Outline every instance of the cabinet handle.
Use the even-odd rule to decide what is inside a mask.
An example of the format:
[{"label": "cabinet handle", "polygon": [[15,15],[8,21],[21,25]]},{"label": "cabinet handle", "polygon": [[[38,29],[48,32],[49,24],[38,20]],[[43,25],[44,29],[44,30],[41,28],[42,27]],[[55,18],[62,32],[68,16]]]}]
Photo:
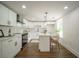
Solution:
[{"label": "cabinet handle", "polygon": [[13,41],[11,40],[7,41],[9,42]]}]

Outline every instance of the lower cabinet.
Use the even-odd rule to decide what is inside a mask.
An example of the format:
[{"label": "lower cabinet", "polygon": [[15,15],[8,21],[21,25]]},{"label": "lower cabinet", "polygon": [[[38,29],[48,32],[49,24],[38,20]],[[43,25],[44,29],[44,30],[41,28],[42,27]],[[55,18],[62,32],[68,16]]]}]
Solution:
[{"label": "lower cabinet", "polygon": [[16,49],[14,50],[15,54],[15,55],[19,52],[22,47],[22,39],[21,34],[15,34],[14,39],[15,37],[15,41],[14,44]]},{"label": "lower cabinet", "polygon": [[8,57],[13,57],[14,55],[14,51],[13,53],[14,49],[14,39],[13,41],[10,37],[9,39],[7,39],[3,41],[2,42],[2,56],[3,58]]},{"label": "lower cabinet", "polygon": [[[22,35],[18,34],[12,37],[4,38],[2,38],[3,40],[0,40],[0,58],[12,58],[12,57],[16,56],[16,55],[21,49],[22,42],[21,39],[22,41],[21,36]],[[0,38],[0,39],[1,39],[1,38]]]}]

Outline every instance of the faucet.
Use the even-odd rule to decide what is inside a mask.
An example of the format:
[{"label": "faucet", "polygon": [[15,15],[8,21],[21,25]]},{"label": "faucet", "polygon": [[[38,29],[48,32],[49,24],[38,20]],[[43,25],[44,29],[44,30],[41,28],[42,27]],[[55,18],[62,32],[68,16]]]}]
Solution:
[{"label": "faucet", "polygon": [[9,33],[8,31],[10,37],[11,35],[11,29],[9,27]]}]

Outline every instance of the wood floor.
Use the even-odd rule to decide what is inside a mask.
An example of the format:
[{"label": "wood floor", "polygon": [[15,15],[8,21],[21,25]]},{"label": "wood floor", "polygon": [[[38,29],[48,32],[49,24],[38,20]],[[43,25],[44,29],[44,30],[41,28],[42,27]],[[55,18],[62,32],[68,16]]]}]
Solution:
[{"label": "wood floor", "polygon": [[17,58],[76,58],[76,56],[74,55],[69,51],[62,46],[60,44],[60,50],[55,47],[51,47],[51,51],[49,52],[40,52],[38,48],[38,43],[30,43],[24,47],[23,50],[22,50],[14,57]]}]

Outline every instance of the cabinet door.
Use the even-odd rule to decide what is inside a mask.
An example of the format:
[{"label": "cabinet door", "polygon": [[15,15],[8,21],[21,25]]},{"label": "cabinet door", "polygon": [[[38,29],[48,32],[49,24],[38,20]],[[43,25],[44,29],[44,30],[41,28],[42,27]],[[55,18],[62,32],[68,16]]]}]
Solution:
[{"label": "cabinet door", "polygon": [[0,25],[8,25],[8,8],[7,8],[1,4],[0,5]]},{"label": "cabinet door", "polygon": [[13,51],[14,49],[13,45],[14,47],[14,43],[13,40],[9,39],[2,42],[3,47],[2,45],[2,57],[8,57],[6,58],[14,57]]},{"label": "cabinet door", "polygon": [[12,26],[16,26],[16,15],[17,17],[16,13],[12,12],[14,11],[9,10],[9,17],[10,25]]},{"label": "cabinet door", "polygon": [[14,48],[15,55],[19,52],[22,46],[22,42],[21,39],[22,41],[21,34],[19,35],[20,34],[15,34],[14,38],[15,40],[14,44],[15,42],[14,46],[15,44],[15,50]]},{"label": "cabinet door", "polygon": [[21,34],[17,34],[16,37],[17,35],[17,40],[16,38],[17,44],[17,50],[18,48],[21,49],[22,47],[22,38]]}]

